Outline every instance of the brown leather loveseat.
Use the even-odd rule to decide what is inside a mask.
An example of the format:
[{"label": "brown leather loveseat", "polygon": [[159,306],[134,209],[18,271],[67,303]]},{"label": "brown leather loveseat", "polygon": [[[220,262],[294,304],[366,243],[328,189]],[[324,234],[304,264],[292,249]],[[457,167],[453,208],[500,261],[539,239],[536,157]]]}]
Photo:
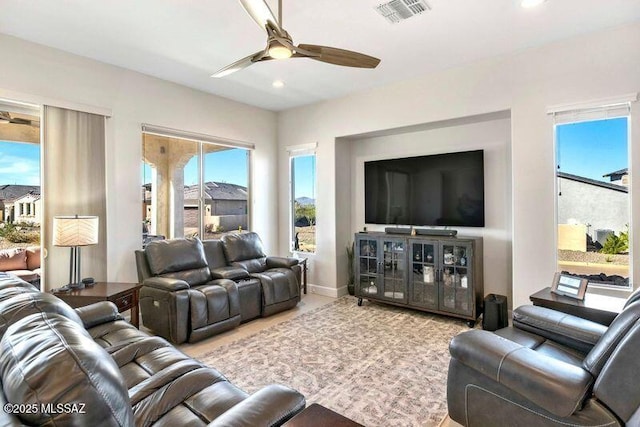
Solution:
[{"label": "brown leather loveseat", "polygon": [[300,282],[301,270],[297,259],[265,256],[260,236],[252,232],[225,235],[221,240],[200,240],[196,238],[185,238],[155,241],[148,244],[144,250],[135,251],[139,281],[142,285],[140,292],[140,309],[144,325],[159,335],[175,343],[194,342],[222,332],[260,316],[266,317],[281,311],[295,307],[300,300]]},{"label": "brown leather loveseat", "polygon": [[53,295],[40,292],[31,285],[12,276],[0,274],[0,403],[4,409],[0,413],[1,426],[167,426],[279,426],[305,407],[305,399],[300,393],[280,385],[269,385],[250,396],[232,384],[218,371],[186,356],[162,338],[147,335],[123,320],[112,303],[102,302],[74,310]]}]

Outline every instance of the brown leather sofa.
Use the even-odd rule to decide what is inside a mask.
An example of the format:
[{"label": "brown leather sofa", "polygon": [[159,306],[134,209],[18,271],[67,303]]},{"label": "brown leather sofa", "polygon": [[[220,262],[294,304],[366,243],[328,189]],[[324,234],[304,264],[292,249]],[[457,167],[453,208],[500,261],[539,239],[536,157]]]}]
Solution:
[{"label": "brown leather sofa", "polygon": [[305,399],[300,393],[280,385],[268,385],[251,396],[233,385],[218,371],[186,356],[162,338],[147,335],[123,320],[112,303],[102,302],[74,310],[53,295],[39,292],[32,285],[8,275],[0,275],[0,404],[4,407],[0,414],[0,425],[5,426],[186,426],[232,426],[245,427],[281,425],[305,407]]},{"label": "brown leather sofa", "polygon": [[624,309],[608,327],[600,324],[542,307],[522,306],[513,311],[513,326],[494,332],[472,330],[454,337],[450,344],[451,357],[448,376],[447,397],[449,414],[452,419],[466,426],[636,426],[640,425],[640,389],[637,384],[637,374],[640,370],[640,304],[637,293],[629,298]]},{"label": "brown leather sofa", "polygon": [[140,308],[143,324],[159,335],[175,343],[194,342],[219,333],[260,316],[264,317],[296,306],[300,299],[300,280],[301,270],[296,258],[266,257],[259,236],[255,233],[226,234],[221,240],[175,239],[151,242],[145,248],[135,252],[139,280],[142,285],[140,292]]}]

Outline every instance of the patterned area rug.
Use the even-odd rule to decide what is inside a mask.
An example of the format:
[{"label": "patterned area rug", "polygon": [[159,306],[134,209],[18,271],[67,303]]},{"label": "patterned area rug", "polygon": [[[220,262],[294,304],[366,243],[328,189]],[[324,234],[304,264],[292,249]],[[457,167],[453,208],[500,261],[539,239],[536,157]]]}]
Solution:
[{"label": "patterned area rug", "polygon": [[437,426],[446,415],[446,378],[449,359],[448,344],[453,336],[468,329],[463,321],[395,307],[364,302],[363,307],[358,307],[355,298],[347,296],[292,319],[202,355],[196,358],[221,371],[234,384],[251,394],[269,383],[280,383],[298,390],[306,397],[308,404],[318,403],[367,426]]}]

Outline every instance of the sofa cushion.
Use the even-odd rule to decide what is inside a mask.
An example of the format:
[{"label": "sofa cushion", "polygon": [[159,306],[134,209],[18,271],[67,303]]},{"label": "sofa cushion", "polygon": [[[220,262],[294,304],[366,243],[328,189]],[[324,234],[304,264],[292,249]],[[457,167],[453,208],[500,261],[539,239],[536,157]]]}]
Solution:
[{"label": "sofa cushion", "polygon": [[243,269],[250,273],[259,273],[264,271],[267,269],[266,262],[267,257],[262,257],[260,258],[251,259],[235,262],[233,262],[232,265],[233,267]]},{"label": "sofa cushion", "polygon": [[223,279],[238,280],[242,279],[249,278],[249,273],[245,268],[241,268],[233,266],[228,266],[224,267],[220,267],[210,270],[213,279]]},{"label": "sofa cushion", "polygon": [[[82,321],[74,309],[56,297],[50,294],[39,292],[21,292],[9,298],[0,300],[0,337],[13,324],[23,318],[35,313],[53,313],[61,315],[73,321],[79,325],[83,325]],[[0,294],[8,292],[10,290],[2,290]]]},{"label": "sofa cushion", "polygon": [[114,361],[98,344],[94,342],[83,327],[63,316],[47,313],[39,313],[28,316],[14,324],[8,329],[0,343],[0,375],[7,402],[16,404],[64,405],[75,410],[48,413],[39,412],[19,414],[20,421],[28,425],[70,425],[130,426],[134,424],[133,415],[124,381]]},{"label": "sofa cushion", "polygon": [[0,251],[0,271],[21,270],[27,270],[27,257],[26,250],[21,248],[15,248],[13,249],[8,249]]},{"label": "sofa cushion", "polygon": [[0,272],[0,291],[5,289],[14,288],[18,287],[28,289],[29,291],[36,292],[39,290],[31,284],[24,281],[11,274],[4,272]]},{"label": "sofa cushion", "polygon": [[26,249],[26,261],[28,270],[33,270],[41,268],[41,251],[40,247],[30,247]]},{"label": "sofa cushion", "polygon": [[202,244],[204,249],[207,262],[209,268],[213,270],[217,268],[226,266],[227,262],[225,256],[223,244],[221,240],[213,239],[207,240],[202,240]]},{"label": "sofa cushion", "polygon": [[146,254],[149,267],[153,275],[163,275],[180,271],[200,269],[204,267],[208,267],[203,247],[199,239],[185,238],[187,239],[160,240],[149,243],[145,249]]},{"label": "sofa cushion", "polygon": [[295,274],[292,270],[283,268],[274,268],[261,273],[252,274],[252,276],[259,279],[261,283],[263,295],[263,304],[266,306],[283,302],[288,301],[299,296],[299,286]]},{"label": "sofa cushion", "polygon": [[221,240],[223,241],[225,255],[228,262],[230,263],[257,258],[262,258],[266,256],[264,252],[262,242],[257,233],[249,232],[245,233],[233,233],[224,235]]}]

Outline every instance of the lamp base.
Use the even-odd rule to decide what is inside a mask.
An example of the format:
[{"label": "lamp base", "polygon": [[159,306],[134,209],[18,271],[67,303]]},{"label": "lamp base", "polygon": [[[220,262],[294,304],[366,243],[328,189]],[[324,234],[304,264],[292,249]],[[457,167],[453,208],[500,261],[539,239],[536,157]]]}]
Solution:
[{"label": "lamp base", "polygon": [[69,283],[67,286],[71,289],[83,289],[85,288],[85,284],[81,282],[77,283]]}]

